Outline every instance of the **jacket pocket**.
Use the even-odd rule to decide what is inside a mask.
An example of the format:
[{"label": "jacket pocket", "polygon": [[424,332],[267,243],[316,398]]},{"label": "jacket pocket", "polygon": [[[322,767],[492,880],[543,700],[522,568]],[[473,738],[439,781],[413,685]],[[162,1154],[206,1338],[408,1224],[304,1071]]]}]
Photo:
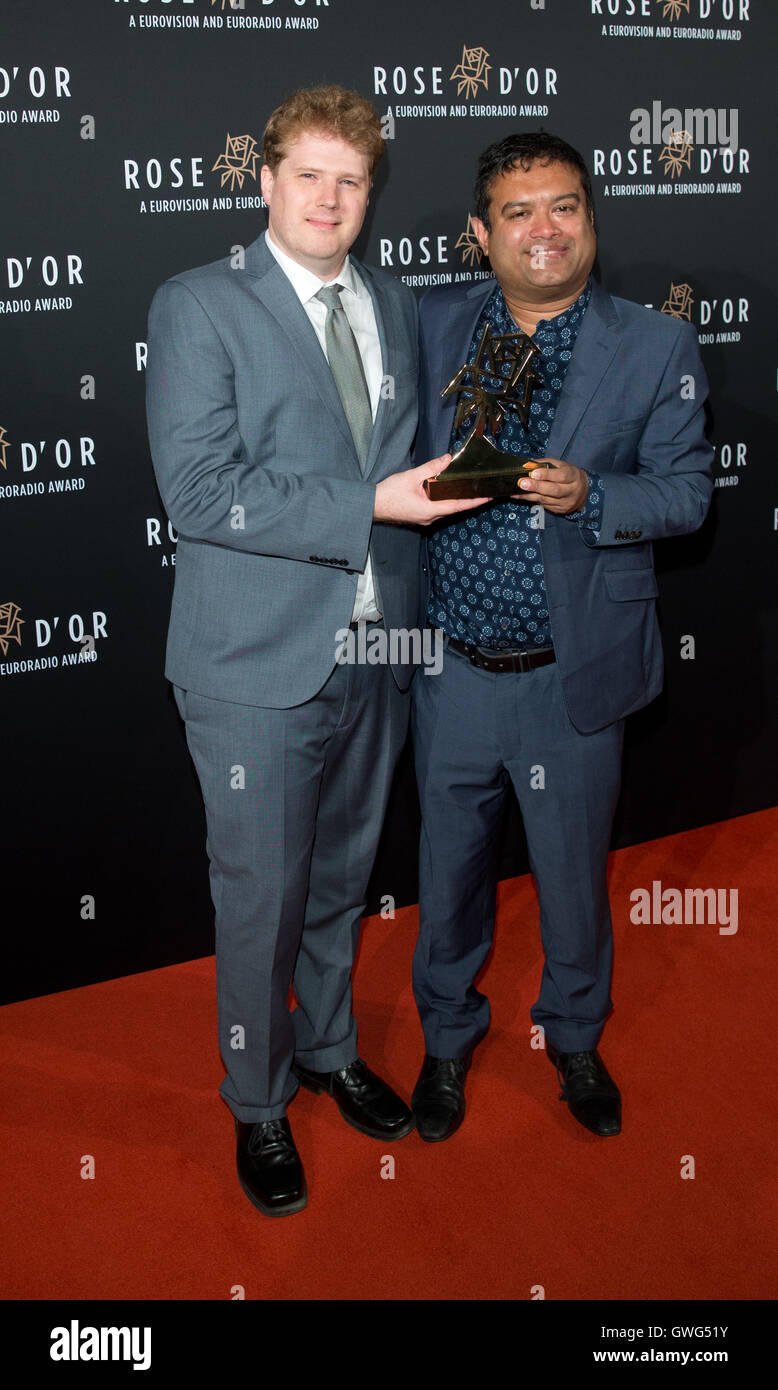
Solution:
[{"label": "jacket pocket", "polygon": [[606,588],[609,596],[613,601],[646,600],[658,597],[658,586],[653,567],[634,570],[605,570],[604,575]]},{"label": "jacket pocket", "polygon": [[582,441],[587,442],[595,439],[599,441],[611,439],[621,434],[636,433],[644,427],[646,420],[646,415],[597,424],[586,425],[584,422],[579,428],[579,434]]}]

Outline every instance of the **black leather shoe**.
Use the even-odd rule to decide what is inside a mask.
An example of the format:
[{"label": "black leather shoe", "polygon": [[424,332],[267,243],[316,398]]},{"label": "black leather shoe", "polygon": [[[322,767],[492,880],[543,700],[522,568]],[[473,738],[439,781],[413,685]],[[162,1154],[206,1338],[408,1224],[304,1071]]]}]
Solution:
[{"label": "black leather shoe", "polygon": [[464,1092],[465,1078],[471,1064],[471,1056],[459,1059],[436,1058],[426,1053],[412,1099],[412,1104],[418,1132],[421,1138],[428,1142],[440,1142],[451,1136],[462,1123],[466,1109]]},{"label": "black leather shoe", "polygon": [[559,1054],[551,1044],[547,1044],[548,1057],[556,1067],[561,1089],[560,1100],[566,1100],[573,1116],[587,1129],[602,1137],[617,1135],[621,1130],[621,1096],[618,1088],[609,1075],[597,1051],[583,1051]]},{"label": "black leather shoe", "polygon": [[286,1116],[268,1122],[246,1123],[235,1119],[237,1143],[237,1169],[241,1187],[251,1202],[267,1216],[282,1216],[301,1211],[307,1204],[307,1190],[301,1161]]},{"label": "black leather shoe", "polygon": [[390,1140],[405,1137],[414,1127],[414,1120],[410,1109],[392,1089],[368,1068],[358,1057],[352,1064],[333,1072],[316,1072],[295,1061],[293,1071],[303,1087],[314,1093],[326,1092],[333,1096],[343,1117],[352,1127],[373,1138]]}]

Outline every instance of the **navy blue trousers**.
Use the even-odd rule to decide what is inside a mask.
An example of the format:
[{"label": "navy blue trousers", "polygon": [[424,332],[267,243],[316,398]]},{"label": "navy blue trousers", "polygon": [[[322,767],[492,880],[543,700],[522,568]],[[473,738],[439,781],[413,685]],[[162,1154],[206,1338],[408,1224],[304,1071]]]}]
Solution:
[{"label": "navy blue trousers", "polygon": [[620,787],[623,719],[594,734],[581,734],[568,719],[556,663],[525,673],[484,673],[447,648],[439,676],[418,673],[413,683],[412,724],[422,820],[420,851],[420,930],[413,963],[413,984],[428,1053],[440,1057],[463,1057],[484,1037],[490,1022],[489,1002],[473,983],[488,954],[493,938],[499,832],[511,783],[516,790],[540,903],[540,928],[545,960],[538,999],[530,1011],[533,1023],[543,1026],[547,1038],[560,1052],[595,1049],[611,1005],[612,927],[606,881],[610,833]]}]

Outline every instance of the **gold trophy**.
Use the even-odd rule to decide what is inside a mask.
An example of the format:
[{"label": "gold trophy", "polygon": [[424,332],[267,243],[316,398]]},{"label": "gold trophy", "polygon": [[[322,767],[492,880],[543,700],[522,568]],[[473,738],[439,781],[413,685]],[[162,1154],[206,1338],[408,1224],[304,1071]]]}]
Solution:
[{"label": "gold trophy", "polygon": [[[485,435],[487,424],[492,437],[497,435],[508,408],[515,408],[524,426],[528,423],[532,391],[540,379],[533,366],[534,358],[542,352],[525,333],[492,336],[489,325],[485,323],[473,363],[462,366],[442,392],[441,396],[460,395],[454,422],[455,430],[474,416],[474,426],[463,446],[455,453],[449,466],[440,474],[423,482],[424,489],[432,501],[478,497],[498,498],[516,496],[522,470],[528,473],[537,465],[533,460],[499,450]],[[486,389],[489,382],[501,383],[496,390]]]}]

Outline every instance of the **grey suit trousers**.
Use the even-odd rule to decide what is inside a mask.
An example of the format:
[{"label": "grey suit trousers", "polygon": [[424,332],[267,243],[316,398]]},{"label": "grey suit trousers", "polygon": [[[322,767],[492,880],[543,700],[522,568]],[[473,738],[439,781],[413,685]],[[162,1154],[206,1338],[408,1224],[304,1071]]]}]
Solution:
[{"label": "grey suit trousers", "polygon": [[[351,971],[371,873],[395,765],[405,739],[410,704],[408,694],[399,692],[388,665],[337,665],[322,690],[306,703],[287,709],[247,706],[216,700],[174,687],[205,802],[211,889],[215,910],[219,1042],[227,1074],[219,1091],[235,1117],[247,1123],[282,1117],[298,1086],[290,1070],[294,1056],[314,1070],[337,1070],[357,1057],[357,1032],[352,1010]],[[292,981],[298,1007],[289,1011],[289,992]]]}]

